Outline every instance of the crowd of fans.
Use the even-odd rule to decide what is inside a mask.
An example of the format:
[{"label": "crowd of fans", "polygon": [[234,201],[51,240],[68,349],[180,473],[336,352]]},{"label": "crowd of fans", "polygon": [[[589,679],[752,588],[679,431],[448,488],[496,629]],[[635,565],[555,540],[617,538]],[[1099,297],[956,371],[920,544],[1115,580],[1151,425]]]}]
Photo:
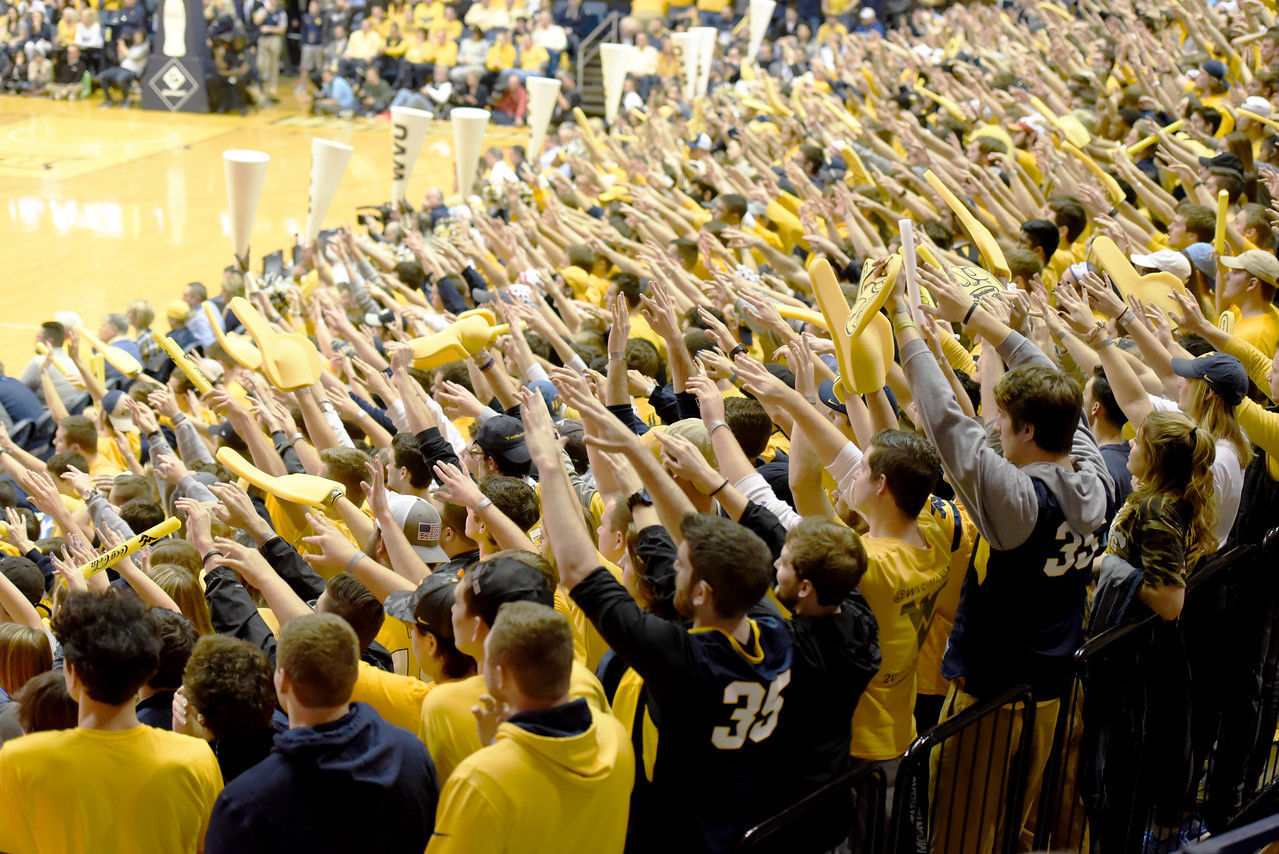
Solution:
[{"label": "crowd of fans", "polygon": [[[609,129],[562,104],[543,151],[489,149],[477,183],[452,206],[436,188],[417,210],[389,208],[296,251],[284,273],[261,278],[230,266],[214,290],[194,281],[162,313],[140,300],[90,330],[64,315],[41,326],[31,362],[0,380],[0,499],[6,516],[0,574],[0,851],[340,849],[371,844],[388,851],[731,849],[743,832],[862,762],[892,767],[920,731],[1024,684],[1036,703],[1023,820],[1032,815],[1076,648],[1103,627],[1087,618],[1097,573],[1132,597],[1106,625],[1158,614],[1175,635],[1190,577],[1216,552],[1265,535],[1279,494],[1279,339],[1275,93],[1279,39],[1272,10],[1258,2],[950,8],[942,11],[857,8],[829,1],[819,10],[781,3],[754,64],[723,3],[696,4],[725,26],[707,90],[690,102],[666,56],[666,3],[636,3],[625,29],[638,48],[634,101]],[[342,0],[302,20],[304,73],[323,76],[317,110],[376,112],[405,92],[430,104],[487,102],[487,78],[547,70],[590,22],[569,26],[578,4],[524,18],[506,6],[429,4],[353,17]],[[1195,815],[1185,682],[1165,681],[1128,738],[1155,743],[1163,773],[1139,777],[1120,806],[1155,818],[1114,850],[1171,851],[1213,829]],[[934,790],[933,840],[951,823],[974,829],[958,851],[993,851],[999,798],[939,755]],[[785,840],[786,851],[829,851],[845,843],[846,816],[817,814]],[[79,568],[172,516],[182,530],[94,574]],[[900,219],[915,222],[921,307],[896,268]],[[1187,670],[1186,649],[1170,640],[1142,658],[1151,675]],[[213,386],[203,396],[166,353],[165,333]],[[273,0],[259,23],[257,59],[278,57]],[[475,316],[510,325],[482,348],[470,341]],[[236,40],[240,19],[217,63],[251,68]],[[870,311],[853,338],[841,297]],[[997,276],[995,293],[974,299],[965,282]],[[315,379],[297,377],[312,346],[323,356]],[[1014,758],[992,741],[986,767],[1009,768]]]}]

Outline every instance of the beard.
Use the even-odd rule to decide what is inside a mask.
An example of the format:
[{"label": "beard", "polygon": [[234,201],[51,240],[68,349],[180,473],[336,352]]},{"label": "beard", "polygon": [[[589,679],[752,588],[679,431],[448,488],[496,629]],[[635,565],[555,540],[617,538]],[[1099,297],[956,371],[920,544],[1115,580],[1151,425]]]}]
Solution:
[{"label": "beard", "polygon": [[798,597],[785,591],[779,586],[775,586],[774,590],[774,594],[780,603],[793,613],[798,603]]},{"label": "beard", "polygon": [[694,612],[689,589],[687,587],[677,586],[672,603],[677,612],[682,616],[689,619],[694,618]]}]

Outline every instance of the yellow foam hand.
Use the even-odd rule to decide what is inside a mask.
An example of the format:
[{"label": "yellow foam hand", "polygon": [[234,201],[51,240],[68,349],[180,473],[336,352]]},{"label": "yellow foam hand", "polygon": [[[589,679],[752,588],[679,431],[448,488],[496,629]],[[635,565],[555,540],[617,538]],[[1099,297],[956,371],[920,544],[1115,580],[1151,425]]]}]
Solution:
[{"label": "yellow foam hand", "polygon": [[925,173],[925,178],[933,189],[937,191],[962,225],[990,269],[999,278],[1007,280],[1012,277],[1002,250],[989,230],[982,224],[941,180],[936,174],[930,170]]}]

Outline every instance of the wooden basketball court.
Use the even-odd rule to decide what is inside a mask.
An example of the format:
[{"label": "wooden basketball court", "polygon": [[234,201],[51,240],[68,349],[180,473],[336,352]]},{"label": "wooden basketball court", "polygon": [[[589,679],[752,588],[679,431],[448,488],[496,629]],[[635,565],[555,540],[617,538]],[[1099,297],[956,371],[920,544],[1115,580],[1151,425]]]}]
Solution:
[{"label": "wooden basketball court", "polygon": [[[253,269],[260,272],[262,255],[293,245],[293,236],[304,229],[307,209],[312,136],[351,144],[355,149],[324,227],[333,227],[354,216],[356,206],[387,202],[392,191],[389,120],[310,117],[290,95],[283,106],[243,117],[159,113],[132,108],[101,109],[98,100],[71,103],[0,95],[0,192],[6,201],[0,211],[0,234],[4,234],[4,285],[0,289],[0,360],[15,373],[33,354],[33,330],[57,310],[74,310],[95,331],[103,313],[124,310],[130,299],[150,299],[164,329],[163,308],[189,281],[202,281],[216,293],[223,267],[232,262],[222,152],[234,148],[259,149],[271,156],[252,235]],[[452,138],[448,123],[438,122],[426,139],[410,183],[408,198],[416,205],[433,185],[450,191],[453,184]],[[527,130],[491,127],[493,144],[523,144]]]}]

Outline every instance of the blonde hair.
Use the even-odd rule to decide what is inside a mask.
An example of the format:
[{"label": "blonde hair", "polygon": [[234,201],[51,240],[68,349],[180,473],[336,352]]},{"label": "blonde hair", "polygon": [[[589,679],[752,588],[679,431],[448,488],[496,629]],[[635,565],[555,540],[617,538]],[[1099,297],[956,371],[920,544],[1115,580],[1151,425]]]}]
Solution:
[{"label": "blonde hair", "polygon": [[52,649],[47,635],[28,626],[16,623],[2,623],[0,627],[0,688],[12,697],[33,677],[52,669],[53,663]]},{"label": "blonde hair", "polygon": [[200,636],[215,634],[211,621],[210,611],[199,582],[184,568],[175,564],[161,564],[152,567],[149,574],[152,580],[168,594],[178,606],[183,616],[190,620]]},{"label": "blonde hair", "polygon": [[1188,566],[1192,567],[1200,558],[1216,550],[1219,510],[1212,469],[1215,458],[1215,441],[1206,428],[1201,428],[1181,412],[1153,412],[1145,419],[1135,439],[1145,457],[1145,470],[1138,478],[1133,491],[1115,521],[1115,525],[1143,500],[1160,496],[1179,496],[1192,506],[1191,528],[1192,542],[1186,557]]},{"label": "blonde hair", "polygon": [[670,435],[679,436],[692,442],[709,465],[718,469],[718,464],[709,433],[704,423],[700,419],[688,418],[677,421],[666,428],[666,432]]},{"label": "blonde hair", "polygon": [[1230,406],[1218,395],[1213,391],[1206,381],[1199,379],[1186,379],[1189,384],[1189,408],[1196,422],[1209,433],[1214,441],[1227,441],[1238,455],[1240,468],[1247,468],[1254,455],[1251,443],[1247,439],[1235,416],[1234,407]]}]

